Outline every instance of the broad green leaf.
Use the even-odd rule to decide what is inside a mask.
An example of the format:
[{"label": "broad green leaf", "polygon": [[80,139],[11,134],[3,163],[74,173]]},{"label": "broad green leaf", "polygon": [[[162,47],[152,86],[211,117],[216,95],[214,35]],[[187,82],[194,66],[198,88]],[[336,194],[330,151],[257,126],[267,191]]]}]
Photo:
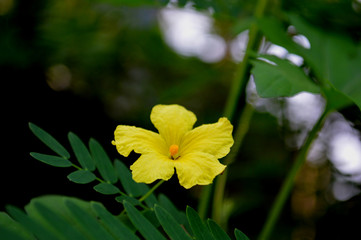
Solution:
[{"label": "broad green leaf", "polygon": [[107,183],[100,183],[94,186],[94,190],[95,190],[100,193],[107,195],[110,195],[119,193],[120,191],[117,187],[111,184]]},{"label": "broad green leaf", "polygon": [[271,64],[264,61],[256,60],[258,61],[252,61],[254,67],[253,67],[251,71],[254,76],[256,87],[258,94],[262,97],[289,97],[294,95],[303,91],[314,93],[319,93],[320,91],[319,87],[308,78],[305,74],[302,69],[294,65],[287,60],[280,59],[274,56],[267,55],[269,56],[262,55],[262,57],[276,64],[276,65]]},{"label": "broad green leaf", "polygon": [[208,222],[208,227],[209,227],[213,236],[216,240],[231,240],[231,239],[226,233],[217,223],[210,219],[208,219],[207,224]]},{"label": "broad green leaf", "polygon": [[322,81],[325,86],[331,85],[341,92],[356,103],[361,110],[361,95],[359,89],[361,89],[361,72],[360,68],[361,56],[361,44],[356,45],[352,39],[347,36],[329,32],[327,32],[322,29],[317,28],[308,23],[298,16],[290,14],[291,23],[295,26],[298,31],[307,37],[311,45],[311,49],[304,49],[302,54],[305,58],[307,63],[309,64],[319,80]]},{"label": "broad green leaf", "polygon": [[35,240],[35,237],[28,231],[22,226],[17,222],[12,219],[9,215],[4,212],[0,212],[0,239],[7,239],[11,240],[24,239],[33,239]]},{"label": "broad green leaf", "polygon": [[70,143],[73,149],[75,155],[78,161],[82,167],[86,170],[94,171],[95,169],[95,165],[94,161],[91,156],[87,148],[83,142],[82,142],[78,136],[71,132],[69,132],[68,137]]},{"label": "broad green leaf", "polygon": [[34,206],[42,217],[46,220],[47,224],[47,229],[52,229],[53,232],[56,232],[57,236],[61,239],[77,239],[81,240],[82,239],[86,240],[87,238],[79,231],[75,228],[73,223],[67,221],[62,217],[55,213],[55,212],[44,205],[38,202],[37,201]]},{"label": "broad green leaf", "polygon": [[268,40],[277,45],[279,45],[285,48],[290,52],[292,52],[298,54],[302,51],[302,47],[298,45],[288,36],[286,27],[288,26],[284,26],[282,22],[281,22],[275,18],[267,17],[265,17],[261,19],[258,19],[257,23],[260,29],[264,35],[265,35]]},{"label": "broad green leaf", "polygon": [[41,240],[58,240],[58,239],[55,234],[51,232],[40,224],[32,219],[28,216],[22,211],[17,208],[11,206],[7,206],[6,208],[11,217],[21,224],[24,228],[30,232],[34,233],[37,238]]},{"label": "broad green leaf", "polygon": [[165,240],[165,239],[161,234],[152,224],[149,220],[145,217],[132,205],[126,201],[124,201],[124,206],[132,223],[143,236],[145,239],[150,240]]},{"label": "broad green leaf", "polygon": [[139,240],[139,238],[125,225],[114,216],[106,210],[102,204],[96,203],[92,202],[94,203],[91,203],[92,208],[96,213],[100,219],[98,220],[102,221],[107,228],[110,233],[118,239],[121,240]]},{"label": "broad green leaf", "polygon": [[237,229],[235,229],[234,232],[236,239],[237,240],[249,240],[249,238],[241,231]]},{"label": "broad green leaf", "polygon": [[115,183],[117,180],[117,176],[113,167],[110,159],[105,151],[99,142],[98,142],[94,139],[90,139],[89,144],[90,152],[101,175],[105,180],[111,183]]},{"label": "broad green leaf", "polygon": [[0,239],[11,240],[21,240],[32,239],[36,239],[34,238],[33,238],[21,236],[15,231],[11,231],[7,226],[3,225],[0,224]]},{"label": "broad green leaf", "polygon": [[40,203],[40,204],[45,206],[53,211],[57,214],[60,215],[68,221],[71,221],[72,217],[69,213],[67,207],[66,207],[64,202],[65,200],[70,201],[72,201],[83,208],[88,210],[89,212],[90,208],[89,203],[85,201],[75,198],[56,195],[46,195],[44,196],[43,196],[31,199],[30,203],[25,206],[25,210],[28,215],[29,216],[33,219],[35,219],[39,222],[43,219],[39,214],[39,213],[35,205]]},{"label": "broad green leaf", "polygon": [[354,102],[361,110],[361,96],[360,92],[361,88],[361,43],[357,46],[348,38],[335,37],[334,39],[330,39],[329,62],[329,80],[336,89],[341,92]]},{"label": "broad green leaf", "polygon": [[114,167],[120,181],[124,189],[129,196],[138,197],[145,194],[148,190],[146,184],[142,183],[136,183],[132,178],[131,172],[129,170],[125,165],[125,164],[120,161],[116,159],[114,163]]},{"label": "broad green leaf", "polygon": [[327,107],[330,109],[341,109],[348,106],[352,104],[352,100],[347,97],[346,95],[341,92],[337,90],[333,87],[329,88],[325,88],[323,89],[323,93],[327,100]]},{"label": "broad green leaf", "polygon": [[76,224],[76,220],[74,218],[71,214],[67,206],[65,206],[65,201],[71,201],[78,205],[86,211],[92,213],[89,203],[85,201],[75,198],[61,196],[55,195],[47,195],[32,199],[30,203],[25,206],[26,213],[29,217],[43,226],[47,229],[53,229],[53,225],[43,217],[37,206],[40,204],[50,210],[73,226],[79,232],[85,234],[82,228]]},{"label": "broad green leaf", "polygon": [[72,163],[68,160],[61,157],[44,154],[42,154],[33,152],[29,154],[34,158],[44,163],[57,167],[68,167],[72,166]]},{"label": "broad green leaf", "polygon": [[204,223],[203,222],[196,211],[192,208],[189,206],[187,206],[186,212],[189,223],[194,235],[197,240],[210,240],[214,239],[211,233]]},{"label": "broad green leaf", "polygon": [[71,201],[65,200],[65,204],[68,208],[70,212],[77,221],[77,224],[79,224],[83,230],[83,231],[87,233],[87,239],[91,239],[100,240],[98,239],[107,240],[112,240],[114,239],[110,233],[106,231],[104,227],[99,223],[95,217],[88,212],[83,209],[73,202]]},{"label": "broad green leaf", "polygon": [[85,170],[76,170],[68,175],[67,178],[71,181],[75,182],[76,183],[82,184],[86,184],[91,182],[95,180],[96,178],[96,177],[92,172]]},{"label": "broad green leaf", "polygon": [[158,205],[155,205],[154,209],[157,217],[164,230],[172,240],[188,240],[186,239],[192,240],[192,239],[185,231],[181,226],[174,218],[172,215],[163,208]]},{"label": "broad green leaf", "polygon": [[62,157],[68,159],[70,158],[70,155],[68,151],[54,138],[48,133],[39,127],[32,123],[29,123],[29,127],[30,129],[33,133],[36,136],[46,145],[56,153],[60,155]]}]

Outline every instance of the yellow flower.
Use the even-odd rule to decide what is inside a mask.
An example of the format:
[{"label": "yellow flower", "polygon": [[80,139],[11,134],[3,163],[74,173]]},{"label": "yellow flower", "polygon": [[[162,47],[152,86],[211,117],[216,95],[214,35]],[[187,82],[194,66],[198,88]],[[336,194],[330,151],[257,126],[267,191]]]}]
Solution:
[{"label": "yellow flower", "polygon": [[133,179],[137,182],[151,183],[158,179],[169,180],[174,173],[174,169],[176,169],[180,184],[187,189],[197,185],[204,185],[211,184],[214,178],[223,172],[226,166],[220,163],[218,159],[227,155],[234,141],[232,135],[233,125],[225,118],[220,118],[217,123],[211,124],[205,124],[192,129],[197,117],[190,111],[179,105],[157,105],[153,107],[150,117],[152,122],[159,132],[157,133],[132,126],[118,125],[114,133],[115,139],[112,143],[117,149],[120,154],[127,157],[132,150],[142,155],[130,167],[132,173]]}]

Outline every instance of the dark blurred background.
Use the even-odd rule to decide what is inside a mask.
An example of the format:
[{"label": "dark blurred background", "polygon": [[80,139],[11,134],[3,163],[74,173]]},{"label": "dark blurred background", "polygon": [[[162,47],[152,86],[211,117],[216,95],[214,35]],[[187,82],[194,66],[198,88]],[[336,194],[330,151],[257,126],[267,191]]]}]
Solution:
[{"label": "dark blurred background", "polygon": [[[125,1],[121,4],[114,0],[68,0],[28,1],[0,0],[0,60],[2,139],[0,177],[0,211],[4,210],[8,203],[22,208],[34,197],[46,194],[61,194],[74,196],[87,200],[103,201],[114,212],[120,211],[112,198],[95,193],[91,184],[84,186],[69,182],[66,177],[71,170],[51,167],[32,159],[28,152],[50,153],[48,149],[30,133],[27,123],[32,122],[46,130],[56,138],[69,150],[67,135],[69,131],[76,133],[86,143],[90,137],[97,139],[113,159],[118,158],[130,165],[137,156],[133,155],[130,159],[122,158],[111,144],[115,127],[119,124],[133,125],[153,130],[149,117],[151,109],[155,104],[179,103],[192,111],[199,117],[196,125],[215,122],[222,115],[236,64],[240,61],[245,43],[244,34],[252,15],[254,1],[226,1],[222,4],[211,1],[194,1],[193,5],[186,1],[172,2],[162,1],[145,4],[141,1]],[[301,173],[291,197],[286,206],[277,228],[278,239],[358,239],[361,208],[360,186],[361,180],[360,110],[352,106],[339,113],[333,114],[326,123],[321,135]],[[229,229],[238,228],[254,239],[260,230],[273,200],[304,136],[314,123],[313,119],[324,105],[321,96],[303,94],[293,99],[257,99],[250,128],[235,164],[231,166],[227,192],[227,207],[230,217]],[[318,1],[291,2],[273,1],[269,11],[275,8],[295,11],[317,26],[333,29],[341,34],[351,34],[356,41],[360,40],[361,22],[359,1]],[[159,188],[183,210],[188,203],[196,209],[200,191],[198,187],[188,191],[179,186],[176,177]],[[196,48],[181,48],[177,39],[184,43],[190,40],[186,37],[192,30],[172,36],[176,25],[189,19],[192,25],[204,31],[206,44]],[[336,137],[346,133],[350,142],[353,163],[343,162],[335,157],[333,142],[337,143]],[[345,164],[356,171],[350,172],[344,168]],[[248,90],[254,95],[254,88],[251,83]],[[202,43],[189,41],[195,46]]]}]

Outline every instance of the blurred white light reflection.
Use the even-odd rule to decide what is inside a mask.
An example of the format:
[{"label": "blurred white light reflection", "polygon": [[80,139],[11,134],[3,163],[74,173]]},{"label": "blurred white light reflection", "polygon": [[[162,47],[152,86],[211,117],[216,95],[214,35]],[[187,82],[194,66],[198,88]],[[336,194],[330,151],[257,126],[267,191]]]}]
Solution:
[{"label": "blurred white light reflection", "polygon": [[184,56],[195,56],[206,62],[218,62],[225,56],[226,50],[226,44],[223,38],[218,35],[211,33],[213,25],[213,20],[208,16],[192,9],[186,9],[166,8],[160,11],[159,19],[161,28],[164,34],[165,40],[175,51]]},{"label": "blurred white light reflection", "polygon": [[[360,193],[360,189],[355,186],[361,183],[361,137],[359,132],[352,127],[350,123],[340,113],[333,113],[327,120],[324,127],[320,133],[318,138],[314,142],[308,154],[307,158],[308,162],[314,165],[323,165],[328,158],[331,161],[336,170],[331,190],[335,198],[340,201],[344,201]],[[300,148],[306,137],[322,113],[325,106],[325,100],[319,95],[302,92],[293,97],[280,99],[274,98],[269,99],[259,98],[253,98],[257,110],[268,112],[278,118],[280,126],[283,123],[282,118],[286,118],[290,128],[294,133],[291,138],[286,139],[289,146]],[[253,83],[247,88],[253,92]]]},{"label": "blurred white light reflection", "polygon": [[338,113],[333,113],[327,120],[324,127],[320,133],[318,139],[314,143],[308,155],[308,161],[314,164],[319,164],[321,159],[326,159],[326,157],[332,162],[337,172],[334,175],[335,180],[332,184],[332,192],[336,200],[344,201],[347,200],[360,192],[355,183],[361,184],[361,146],[360,135],[342,115]]},{"label": "blurred white light reflection", "polygon": [[332,189],[335,199],[341,201],[345,201],[358,194],[361,192],[359,188],[357,188],[354,184],[344,181],[343,181],[337,180],[339,181],[335,181],[332,186]]},{"label": "blurred white light reflection", "polygon": [[237,35],[235,39],[231,41],[231,55],[234,61],[238,62],[242,61],[245,54],[246,49],[248,42],[248,30],[246,30]]},{"label": "blurred white light reflection", "polygon": [[361,148],[360,133],[351,126],[349,122],[345,120],[341,114],[333,114],[332,118],[333,118],[332,122],[325,127],[328,132],[325,137],[325,141],[327,141],[329,146],[328,156],[335,166],[342,174],[347,175],[349,180],[355,182],[361,183],[360,179],[361,175]]}]

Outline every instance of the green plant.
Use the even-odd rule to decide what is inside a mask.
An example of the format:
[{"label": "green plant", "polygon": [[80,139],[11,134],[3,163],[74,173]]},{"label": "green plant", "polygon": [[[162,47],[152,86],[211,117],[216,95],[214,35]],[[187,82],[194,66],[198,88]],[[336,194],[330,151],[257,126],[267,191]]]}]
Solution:
[{"label": "green plant", "polygon": [[[88,148],[75,133],[69,132],[68,137],[77,163],[73,159],[68,151],[53,137],[48,133],[31,122],[29,126],[32,132],[57,155],[50,155],[32,152],[31,156],[40,161],[55,167],[72,167],[76,169],[66,177],[74,183],[83,184],[95,182],[94,190],[102,194],[115,196],[115,200],[125,209],[118,215],[113,215],[99,202],[88,202],[70,197],[51,195],[35,198],[25,207],[25,212],[13,206],[7,206],[7,213],[1,211],[0,220],[0,235],[1,239],[103,239],[122,239],[127,240],[143,238],[148,239],[191,239],[230,239],[226,233],[215,222],[210,219],[204,222],[193,208],[187,207],[186,212],[178,210],[168,198],[163,194],[156,195],[153,191],[159,186],[161,182],[156,183],[151,190],[146,184],[134,182],[128,169],[120,160],[111,161],[101,145],[94,139],[90,139]],[[235,234],[236,239],[248,239],[242,232],[236,229]],[[97,177],[94,171],[98,171],[101,175]]]}]

